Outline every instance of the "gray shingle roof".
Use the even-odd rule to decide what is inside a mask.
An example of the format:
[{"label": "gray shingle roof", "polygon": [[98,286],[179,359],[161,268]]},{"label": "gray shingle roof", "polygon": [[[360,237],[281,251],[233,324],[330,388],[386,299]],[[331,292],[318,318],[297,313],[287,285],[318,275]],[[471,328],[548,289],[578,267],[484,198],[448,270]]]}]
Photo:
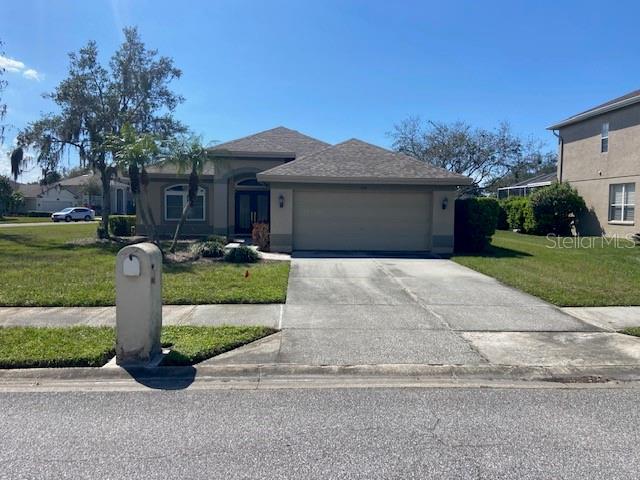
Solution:
[{"label": "gray shingle roof", "polygon": [[44,191],[44,189],[41,185],[37,184],[15,184],[17,185],[13,188],[18,190],[22,193],[25,198],[34,198]]},{"label": "gray shingle roof", "polygon": [[327,147],[329,144],[285,127],[277,127],[272,129],[254,134],[249,136],[223,143],[212,147],[210,151],[220,151],[225,150],[234,153],[279,153],[294,154],[295,157],[306,155]]},{"label": "gray shingle roof", "polygon": [[262,181],[298,181],[320,183],[346,183],[363,182],[397,184],[432,184],[464,185],[472,183],[470,178],[424,163],[404,154],[397,153],[356,139],[352,139],[308,155],[258,174],[258,179]]},{"label": "gray shingle roof", "polygon": [[551,126],[547,127],[547,129],[552,130],[585,120],[609,111],[616,110],[632,104],[640,102],[640,90],[635,90],[624,95],[615,98],[584,111],[571,116]]}]

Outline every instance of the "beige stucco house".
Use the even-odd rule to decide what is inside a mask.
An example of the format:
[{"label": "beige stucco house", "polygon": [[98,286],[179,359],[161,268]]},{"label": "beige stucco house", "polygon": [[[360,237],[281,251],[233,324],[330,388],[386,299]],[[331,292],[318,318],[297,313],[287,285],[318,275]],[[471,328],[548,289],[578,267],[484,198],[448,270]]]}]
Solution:
[{"label": "beige stucco house", "polygon": [[635,207],[637,186],[640,182],[640,89],[625,95],[614,99],[568,118],[549,127],[559,137],[558,180],[568,182],[575,187],[584,199],[590,211],[580,224],[580,234],[631,235],[640,232],[638,212]]},{"label": "beige stucco house", "polygon": [[[219,234],[233,237],[250,235],[253,223],[261,222],[270,224],[271,250],[286,252],[297,250],[366,251],[409,251],[451,253],[453,249],[454,203],[457,186],[471,184],[471,179],[423,163],[405,155],[393,152],[355,139],[333,145],[283,127],[279,127],[210,148],[211,160],[202,174],[198,199],[190,214],[184,229],[184,233],[199,235]],[[187,191],[187,175],[177,175],[174,167],[164,165],[150,169],[148,193],[154,216],[161,234],[171,234],[180,218]],[[143,226],[139,224],[137,230],[143,232]]]}]

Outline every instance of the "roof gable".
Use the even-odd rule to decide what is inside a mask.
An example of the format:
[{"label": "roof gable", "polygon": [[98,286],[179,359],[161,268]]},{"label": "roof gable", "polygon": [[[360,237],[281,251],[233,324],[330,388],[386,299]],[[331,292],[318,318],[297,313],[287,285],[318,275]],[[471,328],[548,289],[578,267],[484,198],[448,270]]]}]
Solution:
[{"label": "roof gable", "polygon": [[409,183],[419,184],[442,183],[454,185],[465,185],[471,183],[471,179],[417,160],[404,154],[395,152],[355,139],[351,139],[268,170],[258,175],[260,181],[306,181],[338,183],[368,182],[375,183]]},{"label": "roof gable", "polygon": [[281,126],[275,128],[244,137],[217,145],[211,148],[210,151],[228,151],[235,154],[242,153],[268,153],[275,154],[280,153],[289,155],[293,158],[306,155],[327,147],[329,144],[291,129]]}]

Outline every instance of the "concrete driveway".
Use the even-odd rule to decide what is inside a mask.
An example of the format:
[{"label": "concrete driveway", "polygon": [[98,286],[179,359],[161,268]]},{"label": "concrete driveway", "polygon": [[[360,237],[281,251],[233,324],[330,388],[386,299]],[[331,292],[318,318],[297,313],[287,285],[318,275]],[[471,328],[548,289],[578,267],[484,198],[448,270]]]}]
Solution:
[{"label": "concrete driveway", "polygon": [[542,300],[506,286],[491,278],[448,260],[435,259],[341,258],[293,258],[287,300],[280,323],[281,333],[266,340],[213,359],[207,363],[274,363],[320,365],[415,364],[475,365],[488,363],[515,365],[621,365],[640,364],[640,343],[637,339],[613,333],[605,333],[599,328],[569,315]]}]

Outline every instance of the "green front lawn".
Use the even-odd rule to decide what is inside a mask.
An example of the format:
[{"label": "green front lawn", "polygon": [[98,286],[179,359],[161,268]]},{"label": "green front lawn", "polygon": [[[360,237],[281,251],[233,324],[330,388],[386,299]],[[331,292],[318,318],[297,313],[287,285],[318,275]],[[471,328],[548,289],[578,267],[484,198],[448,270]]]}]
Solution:
[{"label": "green front lawn", "polygon": [[[98,367],[103,365],[115,355],[115,332],[114,328],[81,326],[66,328],[0,327],[0,368],[71,367]],[[211,327],[181,326],[167,326],[162,329],[161,343],[172,351],[163,359],[163,365],[191,365],[263,337],[274,333],[273,329],[257,326],[249,326],[237,327],[233,326]]]},{"label": "green front lawn", "polygon": [[0,224],[11,223],[13,224],[18,223],[43,223],[47,222],[50,223],[53,221],[48,217],[38,217],[16,216],[5,216],[0,218]]},{"label": "green front lawn", "polygon": [[[630,242],[620,241],[618,249],[613,245],[603,245],[601,240],[595,237],[582,237],[582,248],[550,248],[553,244],[548,238],[503,231],[496,231],[489,252],[479,255],[459,255],[452,258],[456,262],[493,277],[500,281],[560,306],[593,306],[640,305],[640,247],[632,247]],[[566,239],[565,247],[569,246],[570,239]],[[590,243],[594,244],[592,248],[584,248]]]},{"label": "green front lawn", "polygon": [[[73,224],[63,228],[55,226],[23,227],[0,229],[0,306],[106,306],[115,304],[114,268],[118,246],[97,244],[87,245],[68,243],[82,239],[95,237],[96,224]],[[289,269],[289,262],[268,262],[249,265],[236,265],[219,263],[165,264],[163,270],[163,300],[165,304],[250,303],[283,303],[286,298]]]}]

